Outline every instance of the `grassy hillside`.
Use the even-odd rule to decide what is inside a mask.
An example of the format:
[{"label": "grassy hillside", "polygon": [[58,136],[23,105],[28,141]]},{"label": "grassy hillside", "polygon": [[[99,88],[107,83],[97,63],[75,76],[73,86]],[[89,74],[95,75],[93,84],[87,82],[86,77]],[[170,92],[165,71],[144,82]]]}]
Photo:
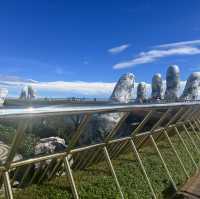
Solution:
[{"label": "grassy hillside", "polygon": [[[83,171],[75,171],[74,174],[80,197],[86,199],[116,199],[120,198],[113,179],[107,166],[106,162],[102,162]],[[136,199],[147,199],[151,198],[149,189],[140,169],[137,161],[131,152],[129,154],[123,155],[112,161],[121,186],[124,192],[125,198]],[[146,169],[158,197],[159,198],[171,198],[174,191],[158,156],[153,146],[149,146],[141,149],[140,153]],[[24,190],[15,191],[15,198],[20,199],[66,199],[73,198],[67,178],[63,176],[55,179],[42,185],[34,185]],[[185,175],[167,141],[160,141],[158,145],[165,159],[171,173],[178,187],[180,187],[186,180]],[[182,146],[178,137],[174,136],[172,139],[178,152],[182,159],[186,168],[191,175],[195,173],[194,167],[185,150]],[[193,156],[198,163],[199,161],[199,157],[189,139],[185,137],[188,146],[191,151]],[[195,135],[193,135],[196,141]],[[200,146],[200,143],[196,143]]]}]

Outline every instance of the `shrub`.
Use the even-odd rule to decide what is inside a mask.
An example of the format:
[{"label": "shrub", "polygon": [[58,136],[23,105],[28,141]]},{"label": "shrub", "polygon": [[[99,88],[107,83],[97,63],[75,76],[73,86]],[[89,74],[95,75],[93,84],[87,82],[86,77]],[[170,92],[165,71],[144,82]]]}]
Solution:
[{"label": "shrub", "polygon": [[[34,134],[27,132],[26,132],[21,141],[19,148],[18,147],[17,153],[21,153],[24,158],[27,158],[33,155],[34,153],[34,147],[38,139]],[[12,142],[16,132],[16,129],[12,128],[14,127],[3,126],[5,125],[0,125],[0,141],[1,141],[6,144],[10,146]]]}]

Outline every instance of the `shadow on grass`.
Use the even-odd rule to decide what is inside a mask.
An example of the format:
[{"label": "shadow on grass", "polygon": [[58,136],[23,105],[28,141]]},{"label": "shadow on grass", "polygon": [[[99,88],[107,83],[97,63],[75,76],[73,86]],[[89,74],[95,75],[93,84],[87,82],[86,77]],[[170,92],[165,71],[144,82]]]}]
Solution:
[{"label": "shadow on grass", "polygon": [[167,186],[165,190],[163,190],[162,194],[164,199],[169,199],[173,198],[176,194],[176,191],[171,183],[170,182],[169,186]]}]

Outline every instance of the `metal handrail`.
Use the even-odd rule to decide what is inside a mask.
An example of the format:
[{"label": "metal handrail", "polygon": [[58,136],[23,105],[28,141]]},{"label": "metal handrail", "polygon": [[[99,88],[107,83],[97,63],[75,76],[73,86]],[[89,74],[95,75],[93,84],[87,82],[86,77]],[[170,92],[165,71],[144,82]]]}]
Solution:
[{"label": "metal handrail", "polygon": [[182,107],[193,105],[199,105],[200,101],[194,101],[192,102],[176,102],[172,103],[154,104],[119,104],[97,105],[93,106],[95,105],[76,106],[70,107],[66,105],[49,106],[41,107],[16,108],[4,108],[0,109],[0,118],[15,117],[33,117],[37,116],[60,115],[70,115],[88,113],[93,113],[114,112],[124,112],[132,110],[139,110],[160,109],[166,109],[170,108],[184,106]]},{"label": "metal handrail", "polygon": [[[151,185],[151,181],[148,176],[139,153],[140,148],[150,142],[152,142],[165,169],[167,175],[175,190],[177,190],[176,184],[170,171],[168,168],[156,142],[161,135],[164,135],[167,139],[175,154],[183,170],[185,171],[185,167],[171,140],[170,135],[171,129],[175,129],[175,132],[180,139],[196,169],[197,167],[196,162],[186,144],[179,129],[183,127],[195,148],[200,153],[194,140],[191,136],[190,133],[185,125],[189,124],[194,128],[192,121],[195,120],[198,129],[200,108],[200,101],[189,101],[185,102],[162,103],[156,104],[119,104],[93,105],[70,106],[66,105],[61,105],[41,107],[17,108],[4,108],[0,109],[0,119],[15,118],[19,119],[19,124],[8,155],[6,162],[0,166],[0,172],[3,178],[3,182],[8,192],[6,192],[6,197],[12,199],[12,182],[14,182],[15,177],[14,177],[21,168],[25,168],[23,176],[20,180],[19,187],[23,186],[24,181],[28,173],[34,164],[38,163],[46,166],[38,169],[34,170],[34,174],[29,180],[28,186],[30,185],[41,170],[43,173],[38,180],[39,184],[45,177],[46,173],[52,165],[51,172],[46,179],[50,179],[55,173],[57,168],[64,169],[68,176],[71,186],[74,198],[78,199],[79,198],[75,182],[74,181],[72,170],[85,168],[102,160],[102,159],[106,159],[109,168],[122,198],[124,198],[122,191],[111,160],[131,147],[132,151],[136,156],[151,191],[153,198],[156,199],[156,195]],[[31,157],[17,162],[13,162],[13,159],[19,145],[32,117],[36,117],[66,115],[77,115],[79,114],[83,115],[78,127],[73,134],[69,141],[67,149],[53,154],[45,154],[38,157]],[[88,123],[93,114],[106,113],[110,113],[117,112],[123,113],[115,126],[110,131],[100,143],[91,144],[80,146],[76,144]],[[124,134],[119,136],[114,137],[125,121],[127,117],[133,113],[136,114],[143,112],[141,120],[136,128],[131,130],[131,131],[128,135]],[[144,128],[151,119],[153,123],[149,125],[148,128]],[[70,165],[69,160],[70,156],[75,161]],[[11,172],[14,172],[14,176],[10,175]],[[194,133],[199,139],[197,132]],[[159,114],[153,118],[155,113]],[[46,162],[48,159],[49,163]]]}]

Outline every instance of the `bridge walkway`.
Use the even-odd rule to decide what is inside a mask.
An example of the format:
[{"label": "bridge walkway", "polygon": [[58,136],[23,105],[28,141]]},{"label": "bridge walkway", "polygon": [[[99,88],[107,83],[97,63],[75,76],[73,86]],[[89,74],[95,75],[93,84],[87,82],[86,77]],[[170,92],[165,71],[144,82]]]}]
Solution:
[{"label": "bridge walkway", "polygon": [[181,189],[179,193],[179,195],[183,196],[184,199],[200,199],[200,171],[198,172],[193,176],[189,179],[188,180],[186,183]]}]

